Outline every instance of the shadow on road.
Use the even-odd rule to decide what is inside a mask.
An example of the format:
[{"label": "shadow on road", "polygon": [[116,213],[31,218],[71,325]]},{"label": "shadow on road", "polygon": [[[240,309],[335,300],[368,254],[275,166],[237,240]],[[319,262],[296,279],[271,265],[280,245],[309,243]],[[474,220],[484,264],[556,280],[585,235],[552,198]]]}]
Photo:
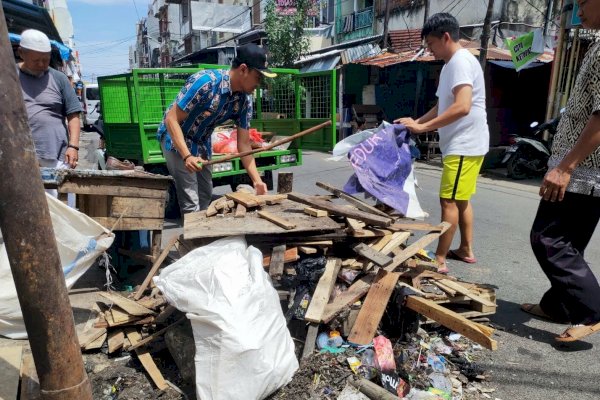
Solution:
[{"label": "shadow on road", "polygon": [[[502,330],[509,334],[516,335],[528,339],[548,344],[557,350],[563,352],[575,352],[593,349],[594,345],[585,341],[580,341],[567,344],[556,342],[554,338],[568,326],[566,325],[552,323],[534,316],[525,312],[520,309],[520,304],[498,299],[497,302],[498,307],[496,314],[489,318],[497,328]],[[537,319],[546,323],[550,331],[539,329],[525,324],[533,319]]]}]

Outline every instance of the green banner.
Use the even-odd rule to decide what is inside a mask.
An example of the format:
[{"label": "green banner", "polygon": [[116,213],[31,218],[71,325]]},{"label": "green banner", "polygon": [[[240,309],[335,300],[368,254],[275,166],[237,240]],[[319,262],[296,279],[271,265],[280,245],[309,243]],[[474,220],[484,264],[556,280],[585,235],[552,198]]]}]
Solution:
[{"label": "green banner", "polygon": [[530,63],[536,60],[540,53],[536,53],[532,51],[534,39],[534,31],[514,39],[506,39],[506,44],[511,53],[512,59],[517,71],[521,70]]}]

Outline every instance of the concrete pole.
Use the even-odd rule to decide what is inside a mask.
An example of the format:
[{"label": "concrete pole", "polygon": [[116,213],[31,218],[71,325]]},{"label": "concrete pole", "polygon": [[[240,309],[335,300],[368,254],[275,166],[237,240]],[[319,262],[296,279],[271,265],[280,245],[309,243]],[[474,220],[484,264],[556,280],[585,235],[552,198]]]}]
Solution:
[{"label": "concrete pole", "polygon": [[2,176],[0,180],[0,228],[2,232],[39,380],[41,398],[45,400],[92,400],[91,385],[84,368],[63,273],[34,148],[30,132],[18,77],[16,73],[14,59],[8,36],[3,10],[0,6],[0,169]]}]

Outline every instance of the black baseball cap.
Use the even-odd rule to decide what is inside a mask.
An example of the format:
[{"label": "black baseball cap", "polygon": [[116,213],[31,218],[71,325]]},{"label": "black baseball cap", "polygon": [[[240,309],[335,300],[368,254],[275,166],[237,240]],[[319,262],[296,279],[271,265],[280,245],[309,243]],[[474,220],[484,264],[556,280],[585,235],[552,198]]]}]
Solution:
[{"label": "black baseball cap", "polygon": [[239,64],[246,64],[250,68],[255,69],[262,73],[265,77],[273,78],[278,75],[267,68],[267,58],[266,51],[262,48],[255,44],[251,43],[240,46],[237,49],[237,54],[234,60]]}]

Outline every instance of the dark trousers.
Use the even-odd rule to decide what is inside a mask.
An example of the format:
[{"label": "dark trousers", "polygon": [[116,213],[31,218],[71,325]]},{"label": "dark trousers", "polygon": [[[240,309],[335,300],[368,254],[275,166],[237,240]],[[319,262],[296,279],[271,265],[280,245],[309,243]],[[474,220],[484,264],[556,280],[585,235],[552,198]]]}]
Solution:
[{"label": "dark trousers", "polygon": [[596,278],[584,259],[584,252],[593,234],[600,217],[600,198],[567,192],[562,202],[541,201],[531,232],[530,240],[533,251],[544,272],[550,281],[551,287],[543,296],[540,305],[545,313],[557,320],[570,322],[574,324],[588,324],[600,321],[600,287]]}]

